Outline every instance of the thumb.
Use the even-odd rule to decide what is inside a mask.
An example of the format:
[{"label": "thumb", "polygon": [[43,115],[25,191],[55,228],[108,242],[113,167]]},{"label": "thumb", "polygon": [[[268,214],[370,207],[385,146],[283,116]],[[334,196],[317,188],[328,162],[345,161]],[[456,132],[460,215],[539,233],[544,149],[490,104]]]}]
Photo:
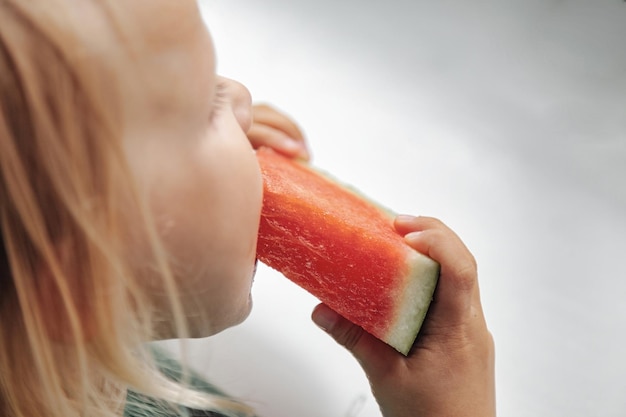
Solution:
[{"label": "thumb", "polygon": [[354,324],[337,313],[324,304],[319,304],[314,310],[312,314],[312,321],[327,333],[338,343],[350,351],[370,378],[375,378],[385,372],[388,368],[390,361],[397,358],[401,354],[388,345],[368,333],[359,326]]}]

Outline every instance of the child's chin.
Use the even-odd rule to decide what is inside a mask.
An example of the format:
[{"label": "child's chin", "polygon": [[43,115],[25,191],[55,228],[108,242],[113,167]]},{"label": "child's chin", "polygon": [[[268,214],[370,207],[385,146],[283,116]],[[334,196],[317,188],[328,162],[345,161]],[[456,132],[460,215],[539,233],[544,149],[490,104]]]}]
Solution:
[{"label": "child's chin", "polygon": [[243,301],[238,309],[234,310],[227,317],[223,317],[219,323],[214,322],[212,326],[204,326],[197,331],[190,337],[199,338],[208,337],[219,333],[229,328],[239,325],[248,318],[252,310],[253,302],[251,293],[249,293],[244,302]]},{"label": "child's chin", "polygon": [[249,293],[245,304],[241,310],[241,313],[238,318],[234,320],[232,324],[227,327],[232,327],[240,324],[248,318],[252,310],[253,305],[253,301],[251,293]]}]

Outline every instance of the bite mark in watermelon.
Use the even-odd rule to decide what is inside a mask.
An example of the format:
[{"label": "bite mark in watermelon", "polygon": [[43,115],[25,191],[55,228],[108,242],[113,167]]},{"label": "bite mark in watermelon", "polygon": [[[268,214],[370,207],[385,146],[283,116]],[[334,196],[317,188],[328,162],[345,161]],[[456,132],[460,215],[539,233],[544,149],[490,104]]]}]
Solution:
[{"label": "bite mark in watermelon", "polygon": [[286,158],[266,147],[256,151],[264,181],[264,195],[257,250],[258,259],[281,273],[349,320],[406,355],[414,342],[429,307],[439,274],[439,263],[411,248],[393,228],[394,214],[366,198],[356,190],[337,181],[306,164]]}]

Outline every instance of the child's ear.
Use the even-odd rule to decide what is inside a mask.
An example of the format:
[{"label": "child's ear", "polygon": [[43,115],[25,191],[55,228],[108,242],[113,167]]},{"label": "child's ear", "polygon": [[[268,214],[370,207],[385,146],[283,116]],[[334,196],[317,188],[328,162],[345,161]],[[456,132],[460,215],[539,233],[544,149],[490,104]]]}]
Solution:
[{"label": "child's ear", "polygon": [[42,261],[37,269],[37,277],[36,296],[39,302],[41,318],[47,333],[51,340],[61,343],[85,343],[94,337],[93,314],[89,308],[89,301],[84,295],[84,284],[79,281],[89,277],[81,277],[78,260],[72,250],[69,242],[60,242],[55,247],[57,265],[53,266]]}]

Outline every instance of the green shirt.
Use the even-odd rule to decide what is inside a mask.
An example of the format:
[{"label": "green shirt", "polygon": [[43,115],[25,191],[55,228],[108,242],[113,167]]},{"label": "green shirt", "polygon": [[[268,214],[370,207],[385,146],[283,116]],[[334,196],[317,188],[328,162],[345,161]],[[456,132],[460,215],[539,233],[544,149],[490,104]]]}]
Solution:
[{"label": "green shirt", "polygon": [[[182,408],[176,413],[163,406],[163,403],[158,400],[142,395],[132,391],[128,391],[127,396],[127,400],[124,412],[124,417],[177,417],[181,416],[190,417],[218,417],[223,415],[215,412]],[[180,363],[167,355],[159,349],[154,349],[153,351],[157,363],[162,372],[169,378],[175,381],[179,381],[182,377],[182,369]],[[211,384],[196,373],[190,372],[188,377],[191,386],[200,391],[227,397],[227,395]]]}]

